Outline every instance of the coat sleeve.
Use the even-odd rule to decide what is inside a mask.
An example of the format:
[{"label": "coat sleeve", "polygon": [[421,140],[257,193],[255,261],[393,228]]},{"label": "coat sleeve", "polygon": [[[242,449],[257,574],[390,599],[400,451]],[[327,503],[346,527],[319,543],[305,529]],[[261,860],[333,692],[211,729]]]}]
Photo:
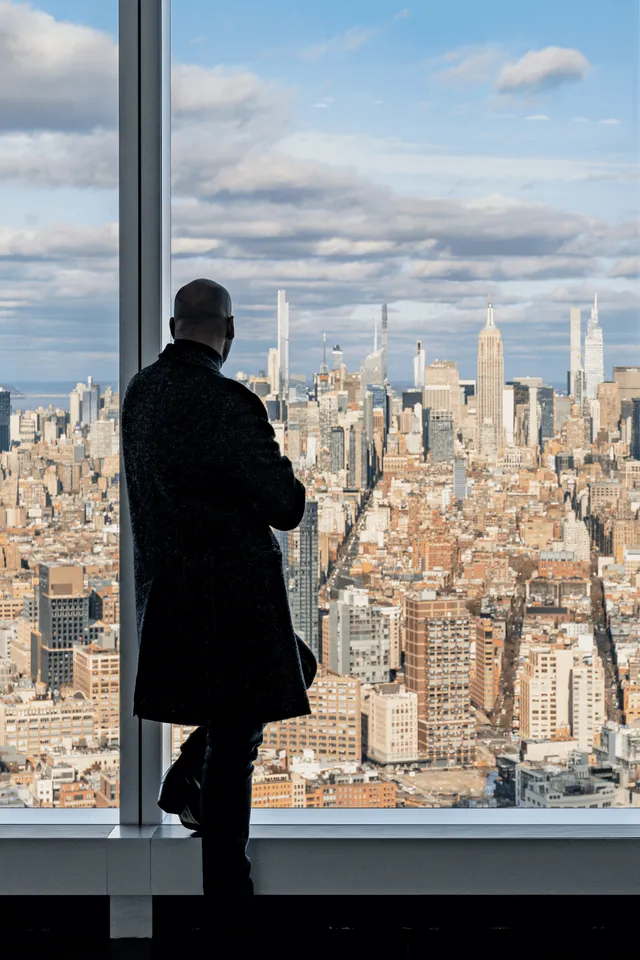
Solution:
[{"label": "coat sleeve", "polygon": [[295,476],[290,460],[282,454],[263,404],[260,399],[242,386],[233,400],[233,408],[227,420],[230,426],[223,452],[227,470],[236,489],[256,509],[270,526],[283,531],[295,529],[301,521],[305,507],[305,488]]}]

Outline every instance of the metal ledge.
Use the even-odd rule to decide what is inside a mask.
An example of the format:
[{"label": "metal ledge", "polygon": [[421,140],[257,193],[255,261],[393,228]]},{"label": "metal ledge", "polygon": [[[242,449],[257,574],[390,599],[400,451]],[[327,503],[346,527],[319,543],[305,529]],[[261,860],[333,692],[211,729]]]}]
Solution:
[{"label": "metal ledge", "polygon": [[[640,894],[640,824],[501,824],[489,825],[361,823],[254,823],[250,852],[257,893],[265,895],[332,895],[587,894]],[[0,826],[0,861],[11,866],[0,872],[0,895],[109,895],[114,898],[147,898],[153,895],[197,895],[201,893],[200,842],[178,825],[136,827],[101,824],[4,824]]]}]

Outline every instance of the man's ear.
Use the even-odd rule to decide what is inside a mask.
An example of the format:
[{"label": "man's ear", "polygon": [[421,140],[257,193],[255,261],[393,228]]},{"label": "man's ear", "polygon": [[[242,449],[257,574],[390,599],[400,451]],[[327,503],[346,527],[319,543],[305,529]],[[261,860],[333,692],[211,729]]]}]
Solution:
[{"label": "man's ear", "polygon": [[169,322],[170,332],[172,339],[175,339],[175,321],[174,317],[171,317]]},{"label": "man's ear", "polygon": [[234,318],[230,317],[227,322],[226,339],[230,340],[234,339],[235,335],[234,324]]}]

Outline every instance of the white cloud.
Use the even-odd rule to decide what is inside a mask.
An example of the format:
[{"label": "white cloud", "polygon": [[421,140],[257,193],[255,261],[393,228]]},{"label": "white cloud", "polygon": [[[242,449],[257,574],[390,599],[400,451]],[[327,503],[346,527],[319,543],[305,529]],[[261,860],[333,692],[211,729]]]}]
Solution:
[{"label": "white cloud", "polygon": [[401,10],[395,14],[394,19],[395,20],[408,19],[411,15],[411,9],[407,7]]},{"label": "white cloud", "polygon": [[[115,126],[117,115],[117,49],[114,39],[95,29],[56,20],[51,16],[28,6],[0,0],[0,130],[15,131],[78,131]],[[174,122],[197,117],[205,119],[231,117],[237,125],[263,111],[273,113],[276,105],[285,110],[291,103],[291,93],[276,85],[266,83],[248,70],[178,64],[172,69],[172,117]]]},{"label": "white cloud", "polygon": [[500,281],[521,281],[527,279],[542,279],[590,276],[598,269],[597,261],[591,258],[550,257],[509,257],[487,260],[453,259],[442,258],[427,261],[413,260],[411,266],[411,274],[424,278],[443,279]]},{"label": "white cloud", "polygon": [[625,278],[638,279],[640,276],[640,257],[636,256],[623,259],[615,263],[610,272],[610,276],[618,278]]},{"label": "white cloud", "polygon": [[287,136],[279,142],[282,151],[301,159],[314,159],[333,166],[352,167],[365,175],[384,182],[402,183],[407,177],[424,178],[426,193],[429,189],[428,178],[441,177],[496,183],[527,182],[533,180],[562,183],[586,181],[591,177],[604,176],[614,179],[637,175],[636,163],[623,163],[556,157],[523,157],[495,154],[453,154],[426,143],[419,143],[391,138],[322,133],[317,131],[300,131]]},{"label": "white cloud", "polygon": [[540,50],[528,52],[516,62],[507,64],[501,70],[496,83],[497,91],[504,93],[530,93],[559,86],[569,82],[584,79],[591,69],[591,65],[585,55],[575,49],[551,46]]},{"label": "white cloud", "polygon": [[116,131],[99,129],[87,134],[66,132],[31,132],[0,134],[0,181],[26,183],[36,188],[67,186],[79,187],[116,188],[118,183],[118,146]]},{"label": "white cloud", "polygon": [[261,81],[256,74],[246,70],[230,70],[219,66],[208,68],[195,65],[176,64],[172,70],[172,117],[174,121],[189,117],[233,117],[234,121],[239,122],[264,110],[273,110],[275,102],[287,100],[288,96],[281,87]]},{"label": "white cloud", "polygon": [[445,83],[461,86],[466,86],[488,82],[493,75],[497,62],[503,58],[502,50],[494,46],[488,46],[483,48],[467,52],[463,50],[453,51],[445,54],[439,59],[448,63],[458,61],[454,66],[439,70],[431,74],[432,79]]},{"label": "white cloud", "polygon": [[593,122],[588,118],[583,116],[579,116],[572,118],[572,122],[575,123],[589,123]]},{"label": "white cloud", "polygon": [[11,130],[53,129],[76,130],[114,123],[117,115],[117,50],[114,40],[106,34],[88,27],[56,20],[48,14],[25,5],[0,0],[0,129]]},{"label": "white cloud", "polygon": [[61,260],[68,257],[86,259],[94,258],[117,257],[118,249],[118,224],[107,224],[97,227],[77,227],[71,224],[66,224],[59,227],[36,230],[23,230],[11,228],[0,228],[0,260],[29,258],[48,260]]},{"label": "white cloud", "polygon": [[621,123],[620,119],[614,118],[607,118],[599,121],[601,124],[608,125],[620,125]]},{"label": "white cloud", "polygon": [[549,121],[549,116],[544,114],[535,114],[534,115],[530,115],[523,118],[527,121]]},{"label": "white cloud", "polygon": [[364,28],[354,28],[347,31],[343,36],[343,40],[346,50],[357,50],[380,32],[379,28],[372,27]]},{"label": "white cloud", "polygon": [[314,104],[314,107],[318,109],[327,109],[335,102],[335,98],[331,97],[325,97],[319,101]]},{"label": "white cloud", "polygon": [[342,33],[320,42],[304,48],[299,52],[299,57],[305,60],[316,60],[331,52],[352,52],[358,50],[380,32],[382,28],[378,27],[352,27]]}]

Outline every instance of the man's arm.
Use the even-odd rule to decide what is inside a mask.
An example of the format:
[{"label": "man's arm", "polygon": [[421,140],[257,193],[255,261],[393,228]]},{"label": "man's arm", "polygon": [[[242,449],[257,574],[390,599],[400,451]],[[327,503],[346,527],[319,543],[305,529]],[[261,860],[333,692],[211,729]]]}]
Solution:
[{"label": "man's arm", "polygon": [[235,394],[230,400],[225,433],[228,440],[222,453],[227,468],[237,491],[251,503],[269,525],[280,530],[291,530],[298,526],[304,513],[305,505],[305,488],[295,476],[290,460],[282,454],[264,406],[258,397],[239,384]]}]

